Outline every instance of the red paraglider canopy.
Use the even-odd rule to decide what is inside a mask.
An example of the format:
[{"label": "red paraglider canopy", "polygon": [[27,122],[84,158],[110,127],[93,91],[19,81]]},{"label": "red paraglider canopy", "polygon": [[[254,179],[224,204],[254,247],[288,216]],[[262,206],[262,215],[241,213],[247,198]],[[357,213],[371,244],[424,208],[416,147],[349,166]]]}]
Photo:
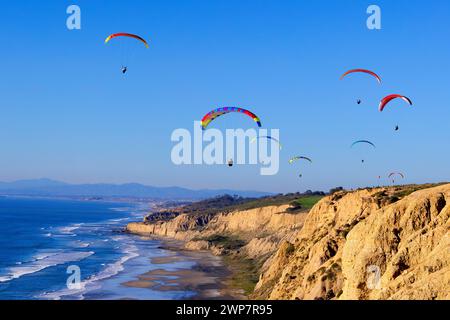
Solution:
[{"label": "red paraglider canopy", "polygon": [[354,73],[366,73],[375,77],[380,84],[382,83],[381,77],[376,74],[375,72],[365,69],[352,69],[343,74],[340,79],[342,80],[343,79],[348,75]]},{"label": "red paraglider canopy", "polygon": [[382,99],[379,106],[379,111],[382,112],[388,103],[393,100],[399,98],[403,100],[412,106],[413,104],[411,100],[407,97],[402,95],[396,94],[391,94],[393,95],[389,95]]},{"label": "red paraglider canopy", "polygon": [[140,41],[144,44],[146,48],[149,48],[149,46],[146,40],[139,36],[134,34],[126,33],[114,33],[116,34],[112,34],[106,38],[105,43],[105,44],[109,42],[112,39],[118,37],[128,37],[136,39]]}]

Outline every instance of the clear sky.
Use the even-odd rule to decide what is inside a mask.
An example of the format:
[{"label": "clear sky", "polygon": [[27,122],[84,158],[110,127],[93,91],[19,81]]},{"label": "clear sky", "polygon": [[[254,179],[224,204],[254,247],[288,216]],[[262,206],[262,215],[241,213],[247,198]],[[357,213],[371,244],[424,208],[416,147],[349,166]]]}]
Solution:
[{"label": "clear sky", "polygon": [[[376,184],[378,175],[386,176],[392,170],[406,173],[405,183],[450,181],[450,79],[450,27],[450,2],[446,0],[374,0],[310,1],[216,0],[104,1],[100,0],[2,1],[0,13],[1,50],[0,105],[0,181],[46,177],[75,183],[98,182],[118,183],[137,182],[159,186],[182,186],[192,188],[231,188],[281,192],[314,189],[326,190],[335,186],[356,187]],[[258,166],[227,167],[223,166],[174,166],[170,159],[172,130],[184,127],[192,131],[193,123],[213,108],[227,105],[247,107],[258,115],[266,128],[279,128],[283,146],[280,173],[274,176],[260,176]],[[129,71],[125,78],[120,72],[122,60],[115,44],[104,45],[105,36],[116,32],[129,32],[141,35],[150,41],[150,50],[138,45],[130,47]],[[82,30],[69,31],[66,27],[66,7],[71,4],[80,5],[82,12]],[[382,114],[377,109],[380,98],[390,93],[401,93],[413,99],[413,108],[397,100]],[[380,5],[382,12],[382,31],[368,30],[366,9],[371,4]],[[384,81],[381,87],[370,76],[356,75],[339,82],[340,74],[351,68],[369,68],[380,74]],[[215,128],[250,127],[255,124],[237,114],[216,121]],[[365,138],[377,144],[377,151],[350,150],[351,142]],[[286,161],[293,155],[308,155],[315,163],[290,166]],[[395,124],[400,124],[400,131],[394,132]],[[358,97],[364,102],[360,105],[355,104]]]}]

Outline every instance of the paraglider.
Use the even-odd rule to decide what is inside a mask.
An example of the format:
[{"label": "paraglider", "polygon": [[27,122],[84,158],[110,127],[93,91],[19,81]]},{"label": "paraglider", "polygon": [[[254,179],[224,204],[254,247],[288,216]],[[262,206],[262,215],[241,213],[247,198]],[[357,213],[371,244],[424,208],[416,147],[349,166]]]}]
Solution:
[{"label": "paraglider", "polygon": [[382,99],[379,105],[379,111],[382,112],[385,108],[392,100],[397,99],[401,99],[407,103],[411,106],[413,105],[412,101],[407,97],[402,95],[396,94],[391,94],[393,95],[389,95]]},{"label": "paraglider", "polygon": [[[309,158],[304,156],[297,156],[295,157],[291,157],[293,158],[289,159],[289,164],[292,164],[296,162],[296,161],[305,160],[310,162],[311,164],[312,162],[313,161]],[[303,176],[303,174],[299,174],[299,178],[302,178]]]},{"label": "paraglider", "polygon": [[242,113],[248,116],[254,120],[257,123],[258,127],[261,127],[261,122],[259,118],[253,113],[245,109],[234,107],[225,107],[221,108],[218,108],[211,111],[205,115],[201,121],[201,125],[203,130],[207,130],[206,129],[211,122],[215,119],[225,114],[231,113],[234,112],[238,113]]},{"label": "paraglider", "polygon": [[260,139],[266,139],[274,141],[279,145],[280,151],[282,148],[282,146],[279,140],[270,136],[259,136],[261,137],[256,137],[251,140],[250,143],[254,143],[256,141]]},{"label": "paraglider", "polygon": [[[139,36],[134,34],[126,33],[116,33],[108,36],[105,40],[105,44],[108,44],[112,39],[122,37],[128,38],[135,39],[141,42],[145,45],[146,48],[149,48],[149,46],[146,40]],[[126,74],[128,70],[128,67],[124,64],[123,63],[121,70],[122,74]],[[122,59],[126,60],[125,57],[125,52],[122,52]],[[126,64],[126,61],[122,61],[125,62]]]},{"label": "paraglider", "polygon": [[405,175],[403,173],[399,172],[394,172],[390,173],[388,177],[391,178],[395,176],[398,176],[402,178],[403,180],[405,177]]},{"label": "paraglider", "polygon": [[[389,95],[382,99],[379,105],[379,111],[382,112],[385,108],[392,100],[397,99],[401,99],[407,103],[411,106],[413,105],[412,101],[408,97],[397,94],[391,94],[393,95]],[[397,124],[395,127],[395,131],[399,131],[399,127]]]},{"label": "paraglider", "polygon": [[375,144],[367,140],[359,140],[357,141],[356,141],[351,145],[352,149],[355,145],[360,144],[368,144],[375,148],[376,148]]},{"label": "paraglider", "polygon": [[[351,148],[352,148],[357,145],[360,144],[367,144],[373,147],[374,148],[376,148],[375,144],[367,140],[357,140],[359,141],[355,141],[351,146]],[[365,163],[365,160],[364,159],[360,162]]]},{"label": "paraglider", "polygon": [[341,76],[340,80],[342,80],[348,75],[354,73],[365,73],[370,75],[376,78],[377,82],[378,81],[380,85],[382,82],[381,78],[375,72],[365,69],[353,69],[348,71]]},{"label": "paraglider", "polygon": [[395,184],[395,178],[397,175],[400,179],[400,176],[403,180],[405,177],[405,175],[403,173],[399,172],[393,172],[388,175],[388,178],[392,179],[393,184]]},{"label": "paraglider", "polygon": [[[370,75],[375,78],[378,82],[380,85],[382,82],[381,77],[374,72],[366,69],[353,69],[344,73],[340,78],[340,80],[342,80],[349,75],[355,73],[364,73]],[[362,101],[363,100],[359,99],[356,101],[359,106],[362,102]]]},{"label": "paraglider", "polygon": [[136,39],[140,41],[144,44],[146,48],[149,48],[149,46],[146,40],[141,37],[140,36],[128,33],[114,33],[116,34],[112,34],[105,39],[105,44],[106,44],[112,39],[118,37],[128,37]]},{"label": "paraglider", "polygon": [[302,156],[295,156],[297,157],[293,157],[289,160],[289,164],[293,164],[293,163],[302,159],[309,161],[311,164],[312,162],[312,160],[310,158]]}]

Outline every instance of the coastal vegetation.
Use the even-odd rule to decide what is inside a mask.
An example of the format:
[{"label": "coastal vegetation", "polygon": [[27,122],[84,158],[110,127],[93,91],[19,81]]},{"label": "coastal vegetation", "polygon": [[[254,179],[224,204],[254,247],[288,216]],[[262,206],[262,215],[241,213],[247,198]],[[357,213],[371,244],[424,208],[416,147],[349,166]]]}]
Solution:
[{"label": "coastal vegetation", "polygon": [[232,273],[230,278],[228,281],[230,286],[234,288],[238,288],[242,290],[246,296],[250,296],[254,291],[255,287],[258,282],[259,278],[259,271],[262,266],[261,262],[254,259],[249,259],[242,256],[236,255],[226,255],[222,257],[225,264],[229,269]]},{"label": "coastal vegetation", "polygon": [[309,210],[326,195],[323,191],[308,191],[304,193],[292,193],[261,197],[262,198],[246,198],[234,195],[225,195],[190,203],[183,203],[179,205],[175,202],[170,202],[170,204],[165,204],[158,210],[151,213],[145,218],[147,222],[166,221],[170,220],[180,215],[211,217],[220,213],[230,213],[236,211],[242,211],[272,206],[290,205],[286,212],[294,213],[305,212]]}]

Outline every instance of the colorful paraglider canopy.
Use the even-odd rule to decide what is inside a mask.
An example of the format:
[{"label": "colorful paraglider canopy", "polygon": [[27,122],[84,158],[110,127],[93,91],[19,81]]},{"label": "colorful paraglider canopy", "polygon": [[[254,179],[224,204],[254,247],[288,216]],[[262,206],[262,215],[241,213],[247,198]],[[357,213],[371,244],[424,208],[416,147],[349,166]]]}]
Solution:
[{"label": "colorful paraglider canopy", "polygon": [[250,117],[256,122],[259,127],[261,127],[261,122],[259,118],[253,113],[248,110],[242,108],[232,107],[225,107],[221,108],[218,108],[211,111],[205,115],[201,121],[201,125],[204,131],[206,129],[211,122],[212,121],[217,118],[225,114],[231,113],[234,112],[238,113],[242,113]]},{"label": "colorful paraglider canopy", "polygon": [[379,83],[381,84],[382,82],[381,78],[375,72],[365,69],[352,69],[343,74],[340,79],[342,80],[343,79],[348,75],[354,73],[365,73],[370,75],[376,78]]},{"label": "colorful paraglider canopy", "polygon": [[312,163],[313,162],[310,158],[302,156],[295,156],[297,157],[293,157],[289,160],[289,164],[293,164],[295,162],[303,159],[308,161]]},{"label": "colorful paraglider canopy", "polygon": [[253,138],[250,142],[253,143],[257,141],[257,140],[264,139],[275,141],[279,146],[280,150],[282,149],[282,146],[279,140],[273,137],[269,136],[261,136]]},{"label": "colorful paraglider canopy", "polygon": [[398,172],[393,172],[389,174],[388,178],[391,178],[395,176],[399,176],[404,179],[405,177],[406,176],[402,173]]},{"label": "colorful paraglider canopy", "polygon": [[376,148],[375,144],[367,140],[357,140],[359,141],[356,141],[350,146],[353,147],[356,145],[361,144],[368,144],[374,147],[375,148]]},{"label": "colorful paraglider canopy", "polygon": [[128,37],[136,39],[142,42],[147,47],[145,48],[149,48],[149,46],[146,40],[141,37],[140,36],[128,33],[116,33],[107,37],[105,41],[105,44],[109,42],[112,39],[118,37]]},{"label": "colorful paraglider canopy", "polygon": [[413,104],[411,100],[407,97],[402,95],[396,94],[391,94],[393,95],[389,95],[382,99],[379,105],[379,111],[382,112],[385,108],[392,100],[400,98],[401,99],[407,103],[412,106]]}]

